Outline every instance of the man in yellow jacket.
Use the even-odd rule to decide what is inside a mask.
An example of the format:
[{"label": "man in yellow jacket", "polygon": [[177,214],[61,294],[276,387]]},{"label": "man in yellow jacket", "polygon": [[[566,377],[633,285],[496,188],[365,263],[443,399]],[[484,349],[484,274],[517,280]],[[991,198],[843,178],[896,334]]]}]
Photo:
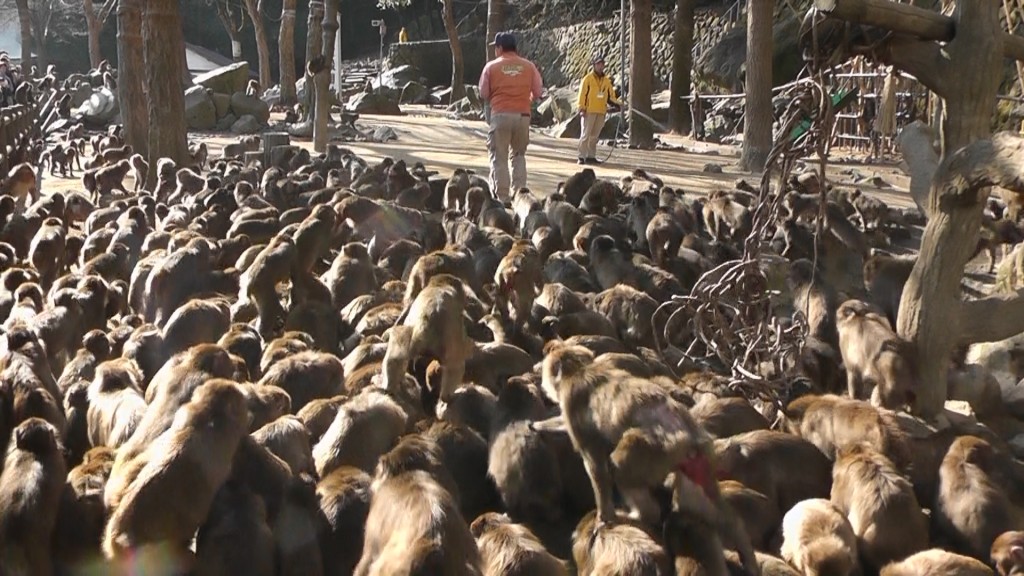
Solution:
[{"label": "man in yellow jacket", "polygon": [[593,70],[585,76],[580,87],[578,102],[579,115],[582,121],[581,132],[578,149],[578,164],[600,164],[596,157],[596,146],[605,122],[609,102],[621,107],[622,103],[617,97],[611,78],[605,74],[605,63],[603,57],[597,55],[593,61]]}]

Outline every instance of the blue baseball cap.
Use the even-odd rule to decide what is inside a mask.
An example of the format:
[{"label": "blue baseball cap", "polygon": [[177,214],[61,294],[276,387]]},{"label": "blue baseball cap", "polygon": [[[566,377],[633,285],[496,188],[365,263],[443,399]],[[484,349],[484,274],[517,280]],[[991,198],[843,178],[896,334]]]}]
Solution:
[{"label": "blue baseball cap", "polygon": [[509,32],[497,32],[491,45],[500,47],[504,49],[515,50],[517,45],[515,36]]}]

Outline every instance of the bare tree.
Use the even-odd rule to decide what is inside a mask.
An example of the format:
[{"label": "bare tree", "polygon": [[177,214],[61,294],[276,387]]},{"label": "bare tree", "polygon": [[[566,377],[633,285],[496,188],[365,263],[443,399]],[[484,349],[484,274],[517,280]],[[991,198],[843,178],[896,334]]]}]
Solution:
[{"label": "bare tree", "polygon": [[92,0],[82,0],[84,13],[87,25],[88,41],[88,45],[90,60],[90,65],[94,68],[98,68],[103,59],[100,44],[100,36],[103,26],[117,4],[117,0],[107,0],[97,8]]},{"label": "bare tree", "polygon": [[187,132],[184,113],[184,95],[181,74],[184,43],[179,1],[175,0],[146,0],[143,15],[143,50],[146,77],[161,81],[148,83],[149,135],[148,159],[150,166],[148,186],[155,184],[157,172],[156,167],[159,159],[168,158],[181,165],[188,160]]},{"label": "bare tree", "polygon": [[207,0],[207,5],[214,7],[217,15],[230,39],[232,48],[232,60],[237,62],[242,60],[242,46],[240,34],[244,28],[245,16],[239,11],[237,18],[231,4],[230,0]]},{"label": "bare tree", "polygon": [[672,130],[679,134],[685,135],[691,131],[691,116],[687,98],[691,92],[692,55],[694,40],[694,27],[696,0],[677,0],[674,16],[672,73],[670,89],[669,124]]},{"label": "bare tree", "polygon": [[315,71],[310,68],[320,66],[323,60],[322,49],[322,26],[325,10],[324,0],[311,0],[309,4],[309,13],[307,23],[306,53],[305,60],[306,64],[304,72],[305,84],[304,104],[305,106],[303,122],[312,122],[315,118],[316,99],[315,94]]},{"label": "bare tree", "polygon": [[[461,44],[459,37],[457,24],[454,13],[454,0],[439,0],[442,4],[444,26],[447,34],[451,50],[453,67],[451,84],[450,103],[460,100],[466,96],[464,81],[464,61]],[[412,0],[378,0],[378,8],[401,8],[409,5]]]},{"label": "bare tree", "polygon": [[142,32],[142,0],[120,0],[117,4],[118,44],[118,96],[126,142],[146,158],[148,149],[148,139],[149,111],[147,107],[146,83],[144,79],[145,70],[144,51]]},{"label": "bare tree", "polygon": [[[31,11],[29,7],[28,0],[15,0],[16,4],[20,27],[22,55],[22,63],[26,65],[32,61],[32,52],[34,41],[32,29],[32,22]],[[40,70],[39,73],[43,74],[45,70]]]},{"label": "bare tree", "polygon": [[[488,10],[486,34],[486,39],[488,43],[493,40],[495,34],[504,30],[505,22],[506,0],[488,0]],[[494,58],[494,52],[488,44],[485,48],[485,62]]]},{"label": "bare tree", "polygon": [[763,170],[772,145],[773,110],[771,101],[772,79],[772,61],[773,45],[772,36],[775,0],[749,0],[747,10],[747,45],[745,75],[745,115],[742,151],[739,166],[744,171],[759,172]]},{"label": "bare tree", "polygon": [[245,4],[248,14],[253,25],[255,38],[257,46],[257,52],[259,64],[259,80],[261,89],[265,89],[271,86],[273,81],[270,60],[270,53],[269,44],[263,18],[263,5],[262,0],[245,0]]},{"label": "bare tree", "polygon": [[281,104],[290,105],[296,101],[296,90],[295,47],[294,34],[296,11],[296,0],[283,0],[282,7],[279,37],[280,98]]},{"label": "bare tree", "polygon": [[[942,413],[947,395],[947,370],[953,350],[959,346],[1001,340],[1021,333],[1024,326],[1024,291],[964,301],[961,286],[965,266],[974,252],[981,227],[983,212],[993,184],[1024,194],[1024,143],[1018,135],[1000,134],[991,139],[991,121],[1003,72],[1003,55],[1022,59],[1020,43],[1002,31],[997,1],[958,0],[950,17],[906,5],[882,3],[883,10],[868,10],[864,1],[829,2],[824,11],[882,28],[879,36],[891,31],[881,45],[873,42],[871,52],[879,61],[911,74],[942,99],[939,155],[910,151],[916,147],[931,149],[931,138],[921,139],[927,131],[914,126],[900,142],[912,174],[911,191],[928,218],[916,264],[904,288],[896,323],[899,334],[915,344],[919,383],[914,411],[926,418],[935,419]],[[865,46],[849,45],[852,52]]]},{"label": "bare tree", "polygon": [[652,51],[652,11],[651,0],[632,0],[631,9],[631,26],[632,42],[629,99],[630,108],[629,129],[629,146],[647,149],[653,148],[653,126],[650,119],[652,111],[652,103],[651,99],[653,78]]}]

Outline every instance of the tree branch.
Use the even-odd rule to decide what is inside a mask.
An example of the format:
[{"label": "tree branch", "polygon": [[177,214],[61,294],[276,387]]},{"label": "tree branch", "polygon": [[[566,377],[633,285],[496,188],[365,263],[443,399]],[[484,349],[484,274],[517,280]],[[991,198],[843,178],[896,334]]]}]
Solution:
[{"label": "tree branch", "polygon": [[965,345],[983,342],[991,342],[1003,340],[1020,334],[1024,325],[1024,289],[1008,294],[995,294],[982,299],[963,302],[961,312],[961,333],[960,342]]},{"label": "tree branch", "polygon": [[940,207],[975,204],[986,200],[991,186],[998,186],[1019,194],[1024,192],[1024,138],[1009,132],[1001,132],[990,139],[978,140],[956,151],[943,161],[939,166],[934,179]]},{"label": "tree branch", "polygon": [[907,164],[910,178],[910,193],[915,203],[924,215],[929,216],[927,209],[928,197],[935,174],[939,166],[939,157],[933,145],[936,137],[934,131],[926,124],[920,121],[916,121],[902,129],[897,139],[897,144]]},{"label": "tree branch", "polygon": [[930,90],[943,97],[947,92],[947,82],[957,80],[946,75],[946,60],[941,46],[934,42],[918,40],[914,38],[903,36],[894,36],[882,44],[874,53],[875,59],[882,63],[893,66],[912,75]]},{"label": "tree branch", "polygon": [[104,24],[117,5],[119,0],[107,0],[101,8],[99,12],[99,21]]}]

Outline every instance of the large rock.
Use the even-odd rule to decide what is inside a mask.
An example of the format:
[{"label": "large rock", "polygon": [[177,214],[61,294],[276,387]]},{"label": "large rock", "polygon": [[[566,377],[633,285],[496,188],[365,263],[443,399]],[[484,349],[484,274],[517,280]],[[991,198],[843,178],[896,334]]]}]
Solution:
[{"label": "large rock", "polygon": [[105,125],[112,121],[117,115],[119,110],[118,99],[116,95],[106,87],[102,87],[93,90],[91,95],[77,110],[76,115],[86,123],[98,125]]},{"label": "large rock", "polygon": [[421,80],[421,74],[417,69],[410,65],[406,64],[389,69],[381,73],[379,83],[375,77],[371,81],[375,89],[382,85],[394,89],[400,89],[410,82],[417,82]]},{"label": "large rock", "polygon": [[239,119],[230,112],[223,117],[218,119],[215,128],[216,131],[221,132],[226,132],[230,131],[235,122]]},{"label": "large rock", "polygon": [[[551,137],[579,139],[581,132],[581,121],[577,115],[558,124],[550,130]],[[622,118],[621,113],[607,114],[605,124],[598,139],[607,140],[614,139],[617,135],[617,129]],[[623,134],[625,130],[625,126],[623,126]]]},{"label": "large rock", "polygon": [[244,91],[249,80],[250,68],[247,62],[242,61],[233,63],[198,76],[194,79],[194,84],[208,88],[217,93],[228,94]]},{"label": "large rock", "polygon": [[560,123],[574,116],[576,97],[575,91],[569,88],[558,88],[553,90],[549,90],[548,95],[538,106],[538,112],[542,121],[548,124],[553,123]]},{"label": "large rock", "polygon": [[391,115],[401,115],[402,113],[398,103],[397,95],[387,91],[372,92],[374,93],[361,92],[352,96],[345,106],[345,111],[360,114]]},{"label": "large rock", "polygon": [[[719,43],[703,53],[699,61],[695,63],[695,71],[701,78],[726,89],[742,92],[742,87],[746,58],[746,25],[739,25],[725,33]],[[773,85],[777,86],[795,79],[804,65],[802,52],[799,45],[801,21],[794,15],[789,14],[775,22],[773,30],[773,56],[772,61]]]},{"label": "large rock", "polygon": [[85,102],[89,100],[93,93],[93,88],[87,84],[80,84],[71,91],[70,107],[73,109],[77,109],[82,106]]},{"label": "large rock", "polygon": [[424,85],[414,81],[410,81],[405,84],[400,93],[400,104],[424,104],[429,103],[432,99],[428,89]]},{"label": "large rock", "polygon": [[236,92],[231,95],[230,102],[231,113],[240,118],[248,115],[254,117],[265,125],[270,119],[270,108],[267,103],[254,96],[248,96],[243,92]]},{"label": "large rock", "polygon": [[220,93],[214,93],[210,96],[215,106],[216,111],[216,115],[218,119],[225,117],[231,112],[231,95]]},{"label": "large rock", "polygon": [[194,130],[211,130],[216,126],[217,120],[216,108],[210,91],[202,86],[198,85],[188,89],[185,93],[185,117],[187,126]]},{"label": "large rock", "polygon": [[239,135],[256,133],[260,131],[263,125],[257,118],[251,115],[246,115],[239,118],[231,127],[231,132]]}]

